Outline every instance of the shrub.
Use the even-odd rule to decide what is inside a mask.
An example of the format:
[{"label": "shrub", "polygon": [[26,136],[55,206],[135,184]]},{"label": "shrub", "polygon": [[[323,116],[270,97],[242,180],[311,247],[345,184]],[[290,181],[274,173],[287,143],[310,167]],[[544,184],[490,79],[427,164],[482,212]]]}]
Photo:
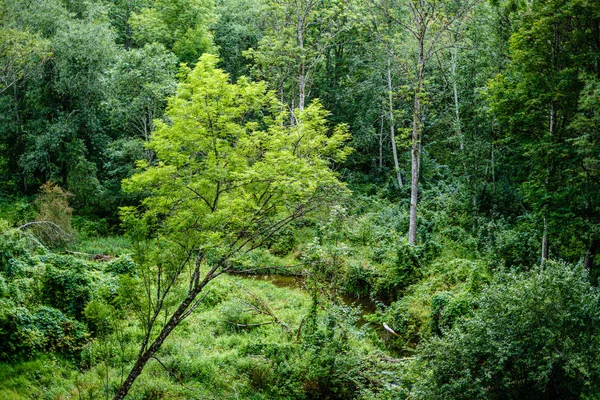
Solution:
[{"label": "shrub", "polygon": [[394,299],[418,279],[421,274],[421,264],[420,259],[423,248],[415,246],[404,241],[395,244],[393,249],[395,253],[395,259],[392,265],[385,269],[380,277],[377,281],[375,287],[375,293],[380,296],[390,299]]},{"label": "shrub", "polygon": [[33,226],[33,233],[48,246],[59,247],[64,245],[72,239],[72,229],[71,225],[72,217],[72,209],[69,204],[70,193],[62,189],[52,182],[48,182],[41,186],[40,191],[34,203],[38,210],[36,220],[37,224]]},{"label": "shrub", "polygon": [[91,280],[86,271],[86,263],[69,256],[64,256],[54,255],[44,258],[47,264],[42,283],[42,296],[45,303],[54,307],[77,319],[81,319],[86,305],[91,296]]},{"label": "shrub", "polygon": [[88,336],[84,325],[67,317],[58,310],[43,306],[31,311],[24,307],[18,307],[10,302],[0,300],[0,360],[12,360],[29,358],[41,351],[78,351],[86,341]]},{"label": "shrub", "polygon": [[3,221],[0,221],[0,272],[8,279],[24,276],[28,266],[36,265],[33,258],[31,242],[22,233],[15,229],[10,229],[5,226],[1,226]]},{"label": "shrub", "polygon": [[126,255],[112,260],[108,262],[105,268],[105,272],[116,274],[125,274],[134,275],[136,268],[136,263],[132,260],[130,256]]},{"label": "shrub", "polygon": [[549,262],[526,273],[503,272],[477,297],[472,317],[459,320],[442,337],[434,337],[419,350],[423,356],[424,370],[428,370],[417,383],[416,393],[427,399],[531,399],[554,398],[575,399],[593,395],[600,386],[600,293],[589,284],[586,271],[582,267],[555,262]]},{"label": "shrub", "polygon": [[450,292],[439,292],[432,297],[431,306],[431,318],[430,323],[432,334],[440,336],[446,331],[452,328],[452,327],[457,320],[468,313],[471,305],[468,300],[463,296],[457,296]]}]

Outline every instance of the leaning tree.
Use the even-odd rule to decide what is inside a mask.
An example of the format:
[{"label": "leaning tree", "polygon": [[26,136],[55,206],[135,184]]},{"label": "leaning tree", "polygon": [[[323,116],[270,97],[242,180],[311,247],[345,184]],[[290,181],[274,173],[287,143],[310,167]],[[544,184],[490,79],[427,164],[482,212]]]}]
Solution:
[{"label": "leaning tree", "polygon": [[199,295],[212,280],[231,269],[234,258],[259,247],[274,234],[291,222],[324,205],[334,196],[345,189],[331,168],[333,163],[343,160],[351,150],[343,144],[349,137],[345,125],[330,129],[326,122],[327,112],[315,101],[297,115],[298,122],[289,126],[289,117],[264,83],[250,82],[242,77],[236,84],[230,83],[227,74],[216,68],[217,57],[205,54],[187,76],[168,105],[165,122],[156,121],[156,129],[147,145],[156,155],[153,165],[145,161],[138,162],[139,172],[124,182],[124,190],[145,194],[145,198],[138,207],[129,207],[122,210],[123,220],[130,233],[139,239],[139,287],[144,295],[132,300],[143,322],[145,334],[135,363],[113,399],[123,399],[149,360],[153,358],[171,332],[198,307],[204,297]]}]

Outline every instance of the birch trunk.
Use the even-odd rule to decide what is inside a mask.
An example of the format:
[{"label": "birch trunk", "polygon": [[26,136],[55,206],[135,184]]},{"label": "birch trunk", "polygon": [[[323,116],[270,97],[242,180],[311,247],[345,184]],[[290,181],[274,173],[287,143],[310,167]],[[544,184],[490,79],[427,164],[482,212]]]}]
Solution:
[{"label": "birch trunk", "polygon": [[461,153],[461,157],[464,152],[464,139],[462,133],[459,108],[458,88],[456,70],[456,48],[453,43],[451,50],[451,63],[453,86],[453,90],[455,107],[456,127],[457,134],[459,141],[459,146]]},{"label": "birch trunk", "polygon": [[411,168],[411,193],[410,206],[409,227],[408,242],[413,245],[416,244],[417,224],[418,182],[419,184],[420,157],[422,125],[422,106],[420,100],[424,87],[425,66],[424,51],[424,31],[418,36],[418,54],[417,77],[417,85],[415,93],[414,102],[412,131]]},{"label": "birch trunk", "polygon": [[543,218],[543,234],[542,238],[541,259],[541,264],[543,265],[547,259],[548,257],[548,242],[547,225],[547,221],[545,215]]},{"label": "birch trunk", "polygon": [[393,89],[391,75],[391,70],[390,61],[388,58],[387,65],[387,70],[388,92],[389,110],[390,132],[394,162],[395,169],[398,185],[401,189],[403,187],[403,183],[400,170],[396,144],[395,137],[394,117],[393,112]]},{"label": "birch trunk", "polygon": [[384,122],[385,116],[383,112],[382,113],[381,118],[381,122],[379,136],[379,168],[382,169],[383,167],[383,140]]},{"label": "birch trunk", "polygon": [[305,69],[306,69],[304,57],[303,21],[302,19],[299,19],[297,29],[297,38],[300,54],[300,60],[298,82],[299,95],[298,102],[298,108],[300,112],[304,110],[305,104],[305,92],[306,82]]}]

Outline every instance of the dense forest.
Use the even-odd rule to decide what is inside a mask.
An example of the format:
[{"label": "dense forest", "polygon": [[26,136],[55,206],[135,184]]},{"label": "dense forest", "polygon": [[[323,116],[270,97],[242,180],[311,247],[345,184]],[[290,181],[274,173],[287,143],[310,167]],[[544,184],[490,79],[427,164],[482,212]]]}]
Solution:
[{"label": "dense forest", "polygon": [[600,2],[593,0],[0,0],[0,399],[600,399]]}]

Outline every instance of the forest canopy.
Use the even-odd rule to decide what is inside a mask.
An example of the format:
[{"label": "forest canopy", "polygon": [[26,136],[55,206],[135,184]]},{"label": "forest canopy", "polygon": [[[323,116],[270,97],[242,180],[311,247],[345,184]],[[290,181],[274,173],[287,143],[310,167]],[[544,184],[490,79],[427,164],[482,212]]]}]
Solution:
[{"label": "forest canopy", "polygon": [[600,391],[600,349],[598,280],[600,276],[600,11],[597,0],[103,0],[0,0],[0,399],[44,398],[185,399],[193,398],[302,399],[497,399],[596,399]]}]

